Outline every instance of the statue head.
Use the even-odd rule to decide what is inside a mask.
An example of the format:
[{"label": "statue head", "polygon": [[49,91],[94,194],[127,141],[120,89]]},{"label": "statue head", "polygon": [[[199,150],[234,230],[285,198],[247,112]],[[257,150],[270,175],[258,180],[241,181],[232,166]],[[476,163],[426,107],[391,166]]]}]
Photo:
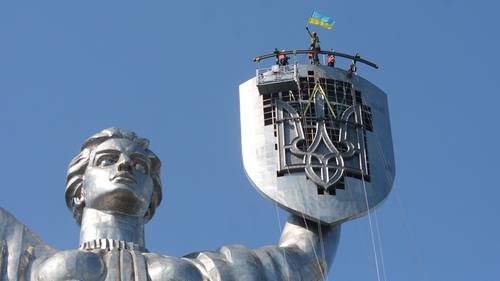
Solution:
[{"label": "statue head", "polygon": [[117,212],[122,214],[143,215],[145,222],[149,221],[153,216],[162,199],[162,195],[160,175],[161,162],[155,154],[148,149],[149,141],[138,136],[133,132],[115,127],[111,127],[102,131],[86,140],[82,146],[79,153],[71,162],[68,168],[65,197],[67,206],[72,212],[77,224],[81,224],[82,214],[85,207],[90,207],[106,211]]}]

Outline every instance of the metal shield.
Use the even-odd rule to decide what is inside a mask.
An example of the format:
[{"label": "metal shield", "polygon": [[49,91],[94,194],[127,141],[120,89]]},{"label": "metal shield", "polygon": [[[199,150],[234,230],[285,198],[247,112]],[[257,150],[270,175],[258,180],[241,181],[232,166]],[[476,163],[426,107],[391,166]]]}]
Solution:
[{"label": "metal shield", "polygon": [[239,86],[241,118],[242,152],[245,172],[253,186],[266,198],[289,212],[330,225],[347,221],[364,215],[384,202],[390,192],[395,174],[395,166],[387,97],[385,93],[373,84],[359,76],[350,76],[348,72],[331,66],[297,65],[258,70],[256,76]]}]

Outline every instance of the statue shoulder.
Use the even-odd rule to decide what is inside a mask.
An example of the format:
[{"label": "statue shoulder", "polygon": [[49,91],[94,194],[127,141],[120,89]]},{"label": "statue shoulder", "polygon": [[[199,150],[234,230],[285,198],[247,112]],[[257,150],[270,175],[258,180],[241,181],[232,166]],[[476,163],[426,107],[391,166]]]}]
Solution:
[{"label": "statue shoulder", "polygon": [[34,278],[34,280],[84,280],[89,281],[100,280],[104,280],[106,269],[105,260],[101,257],[104,255],[88,251],[84,251],[76,249],[58,252],[54,255],[47,257],[35,267],[33,267],[33,273],[31,274]]},{"label": "statue shoulder", "polygon": [[10,213],[0,207],[0,280],[4,281],[21,279],[30,280],[30,272],[32,265],[38,263],[48,256],[54,255],[58,251],[44,243],[37,235],[20,222]]},{"label": "statue shoulder", "polygon": [[147,263],[148,273],[151,280],[183,280],[202,281],[211,280],[203,264],[191,259],[173,257],[149,253],[144,253]]}]

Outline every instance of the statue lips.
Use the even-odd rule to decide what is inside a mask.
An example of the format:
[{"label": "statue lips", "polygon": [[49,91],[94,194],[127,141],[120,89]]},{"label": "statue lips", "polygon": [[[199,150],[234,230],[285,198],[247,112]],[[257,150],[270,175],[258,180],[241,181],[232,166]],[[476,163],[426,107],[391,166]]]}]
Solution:
[{"label": "statue lips", "polygon": [[111,180],[116,182],[125,184],[129,185],[132,184],[136,184],[138,183],[134,176],[131,174],[126,172],[122,172],[115,175],[111,178]]}]

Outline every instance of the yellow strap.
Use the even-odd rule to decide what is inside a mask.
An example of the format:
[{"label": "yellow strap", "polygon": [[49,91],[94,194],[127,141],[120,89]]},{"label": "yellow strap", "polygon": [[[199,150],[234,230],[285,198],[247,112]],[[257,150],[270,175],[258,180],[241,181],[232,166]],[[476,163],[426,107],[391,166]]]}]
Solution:
[{"label": "yellow strap", "polygon": [[313,89],[312,95],[310,97],[307,105],[305,110],[304,111],[304,118],[311,104],[311,102],[316,93],[316,88],[317,90],[318,86],[320,91],[324,97],[331,114],[332,114],[334,118],[337,118],[335,113],[334,112],[332,107],[328,100],[327,96],[321,85],[317,82],[315,82],[315,86]]}]

